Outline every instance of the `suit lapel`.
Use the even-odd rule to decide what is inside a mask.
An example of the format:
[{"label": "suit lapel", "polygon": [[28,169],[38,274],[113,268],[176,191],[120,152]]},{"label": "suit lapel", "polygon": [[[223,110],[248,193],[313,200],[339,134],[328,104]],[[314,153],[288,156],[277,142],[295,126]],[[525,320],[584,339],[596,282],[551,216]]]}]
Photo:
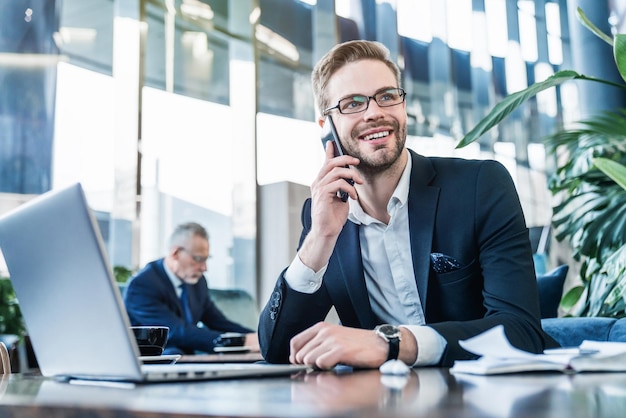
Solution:
[{"label": "suit lapel", "polygon": [[428,159],[411,151],[412,163],[412,168],[408,200],[409,223],[411,250],[415,277],[423,310],[426,312],[426,297],[428,289],[428,282],[430,267],[430,257],[435,218],[440,188],[427,185],[436,174]]}]

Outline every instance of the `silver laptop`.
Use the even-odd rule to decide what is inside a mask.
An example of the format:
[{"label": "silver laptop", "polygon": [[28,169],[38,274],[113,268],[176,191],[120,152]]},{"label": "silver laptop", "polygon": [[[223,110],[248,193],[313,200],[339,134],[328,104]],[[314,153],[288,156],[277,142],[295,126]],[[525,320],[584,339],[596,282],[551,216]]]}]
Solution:
[{"label": "silver laptop", "polygon": [[3,253],[41,372],[44,376],[96,380],[141,382],[150,381],[197,380],[274,375],[286,375],[307,369],[303,366],[254,363],[240,364],[144,364],[139,358],[139,352],[118,287],[113,277],[98,226],[88,205],[81,184],[76,184],[69,187],[52,191],[37,197],[0,218],[0,248]]}]

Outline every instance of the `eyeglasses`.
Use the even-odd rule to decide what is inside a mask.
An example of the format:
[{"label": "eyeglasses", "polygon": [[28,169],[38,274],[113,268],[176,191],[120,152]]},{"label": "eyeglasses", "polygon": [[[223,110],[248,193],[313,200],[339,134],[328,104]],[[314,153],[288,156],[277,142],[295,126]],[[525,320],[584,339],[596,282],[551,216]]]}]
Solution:
[{"label": "eyeglasses", "polygon": [[323,111],[323,115],[327,115],[332,110],[337,109],[342,114],[351,114],[363,112],[367,110],[371,99],[375,101],[379,107],[388,107],[401,104],[405,100],[406,92],[401,88],[386,88],[377,92],[373,96],[361,95],[355,95],[344,98],[338,101],[337,105],[328,108]]},{"label": "eyeglasses", "polygon": [[183,251],[187,253],[193,260],[195,262],[199,264],[201,264],[206,263],[210,256],[205,257],[197,255],[192,254],[189,250],[183,247],[179,247],[181,251]]}]

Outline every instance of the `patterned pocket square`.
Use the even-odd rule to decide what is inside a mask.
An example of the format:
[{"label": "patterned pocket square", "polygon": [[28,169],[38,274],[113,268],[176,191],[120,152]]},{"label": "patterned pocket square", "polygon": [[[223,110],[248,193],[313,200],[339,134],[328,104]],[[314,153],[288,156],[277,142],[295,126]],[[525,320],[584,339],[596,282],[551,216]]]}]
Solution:
[{"label": "patterned pocket square", "polygon": [[440,253],[431,253],[430,256],[433,270],[437,273],[446,273],[458,270],[462,267],[460,263],[454,258],[444,254]]}]

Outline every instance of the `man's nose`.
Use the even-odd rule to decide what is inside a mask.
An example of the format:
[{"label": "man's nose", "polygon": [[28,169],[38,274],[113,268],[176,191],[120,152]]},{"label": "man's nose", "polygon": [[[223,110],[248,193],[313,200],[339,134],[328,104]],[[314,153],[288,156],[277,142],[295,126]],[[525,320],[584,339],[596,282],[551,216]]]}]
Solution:
[{"label": "man's nose", "polygon": [[384,113],[382,109],[373,97],[369,97],[368,100],[369,100],[367,109],[363,113],[363,118],[366,120],[376,119],[382,117]]}]

